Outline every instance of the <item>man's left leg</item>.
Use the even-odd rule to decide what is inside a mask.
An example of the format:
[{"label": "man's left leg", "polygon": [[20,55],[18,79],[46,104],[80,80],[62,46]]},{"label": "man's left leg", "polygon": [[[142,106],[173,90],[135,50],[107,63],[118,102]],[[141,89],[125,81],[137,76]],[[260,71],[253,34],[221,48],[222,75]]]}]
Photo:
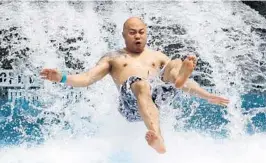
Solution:
[{"label": "man's left leg", "polygon": [[170,82],[175,84],[176,88],[180,88],[183,87],[183,86],[192,73],[193,69],[194,70],[196,63],[196,57],[194,56],[188,56],[183,62],[179,59],[176,59],[169,62],[166,66],[162,78],[164,82]]}]

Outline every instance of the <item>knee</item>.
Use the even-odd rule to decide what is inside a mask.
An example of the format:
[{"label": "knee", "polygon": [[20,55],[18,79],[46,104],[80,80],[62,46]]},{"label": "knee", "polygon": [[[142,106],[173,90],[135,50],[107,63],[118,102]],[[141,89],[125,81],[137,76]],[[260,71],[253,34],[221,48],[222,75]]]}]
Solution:
[{"label": "knee", "polygon": [[178,74],[179,71],[182,65],[182,63],[181,59],[174,59],[176,60],[171,60],[173,61],[169,62],[165,69],[163,78],[164,80],[164,81],[168,82],[172,82]]},{"label": "knee", "polygon": [[143,93],[148,93],[150,90],[150,86],[148,82],[144,81],[140,80],[142,81],[138,81],[132,84],[131,87],[134,92]]},{"label": "knee", "polygon": [[170,69],[177,68],[181,67],[182,63],[182,60],[180,59],[174,59],[176,60],[172,60],[170,63]]}]

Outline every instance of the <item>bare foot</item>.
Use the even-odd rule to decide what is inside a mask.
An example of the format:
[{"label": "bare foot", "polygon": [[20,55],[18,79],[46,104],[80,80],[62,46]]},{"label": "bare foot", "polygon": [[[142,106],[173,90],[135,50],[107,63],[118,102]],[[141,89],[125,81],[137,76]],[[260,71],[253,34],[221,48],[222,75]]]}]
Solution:
[{"label": "bare foot", "polygon": [[196,57],[194,56],[188,56],[182,63],[182,65],[179,72],[178,76],[175,83],[176,88],[178,88],[182,87],[191,74],[194,69],[196,65]]},{"label": "bare foot", "polygon": [[146,133],[146,137],[145,137],[149,145],[153,148],[159,153],[162,154],[166,152],[166,151],[163,141],[162,137],[158,135],[153,131],[149,130],[151,131],[149,131]]}]

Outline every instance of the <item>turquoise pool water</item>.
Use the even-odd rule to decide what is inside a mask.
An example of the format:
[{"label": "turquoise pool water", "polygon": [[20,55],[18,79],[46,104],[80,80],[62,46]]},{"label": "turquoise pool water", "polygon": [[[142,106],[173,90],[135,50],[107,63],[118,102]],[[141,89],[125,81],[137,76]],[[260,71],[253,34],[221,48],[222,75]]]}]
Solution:
[{"label": "turquoise pool water", "polygon": [[[16,145],[27,142],[28,145],[33,144],[38,144],[42,143],[47,132],[43,133],[42,127],[48,128],[46,126],[57,124],[62,127],[62,130],[71,130],[71,122],[62,121],[63,113],[59,114],[48,112],[44,113],[39,107],[41,106],[37,102],[33,103],[22,99],[18,99],[14,102],[9,102],[1,99],[0,112],[0,146],[12,145]],[[227,112],[226,108],[209,104],[203,100],[200,100],[196,98],[187,98],[182,101],[181,107],[183,111],[182,115],[176,118],[177,120],[186,119],[182,130],[195,130],[209,135],[215,137],[221,137],[226,138],[228,133],[225,126],[226,124],[230,123],[226,116]],[[250,116],[250,120],[246,126],[246,134],[252,134],[266,131],[266,117],[265,113],[266,103],[266,94],[255,94],[247,94],[242,96],[242,103],[243,115]],[[190,106],[193,101],[197,101],[201,104],[194,110],[196,110],[192,115]],[[49,123],[45,120],[49,118]],[[42,118],[38,116],[42,114]],[[252,113],[256,111],[256,114]]]}]

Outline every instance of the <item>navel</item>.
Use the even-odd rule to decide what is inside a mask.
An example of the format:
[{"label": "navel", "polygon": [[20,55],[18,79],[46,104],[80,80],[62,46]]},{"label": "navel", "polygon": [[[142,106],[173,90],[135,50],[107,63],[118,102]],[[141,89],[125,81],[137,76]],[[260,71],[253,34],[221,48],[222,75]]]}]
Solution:
[{"label": "navel", "polygon": [[123,64],[123,67],[126,67],[127,65],[127,63]]}]

